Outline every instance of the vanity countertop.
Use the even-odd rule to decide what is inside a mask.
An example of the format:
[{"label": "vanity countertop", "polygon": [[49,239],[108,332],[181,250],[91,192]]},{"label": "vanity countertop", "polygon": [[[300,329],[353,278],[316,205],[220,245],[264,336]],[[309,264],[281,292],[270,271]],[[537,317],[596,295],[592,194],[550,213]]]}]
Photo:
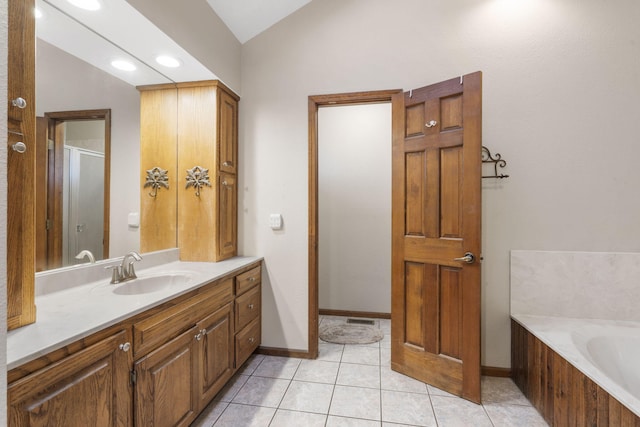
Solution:
[{"label": "vanity countertop", "polygon": [[104,279],[41,295],[36,297],[37,321],[33,324],[8,332],[7,337],[7,369],[10,370],[71,343],[179,296],[226,275],[232,274],[253,263],[263,259],[259,257],[248,257],[242,256],[215,263],[205,262],[184,262],[176,261],[137,271],[139,278],[169,273],[185,272],[192,278],[187,285],[178,285],[152,292],[133,295],[119,295],[112,292],[116,287],[127,286],[127,282],[115,285],[110,284],[106,273]]}]

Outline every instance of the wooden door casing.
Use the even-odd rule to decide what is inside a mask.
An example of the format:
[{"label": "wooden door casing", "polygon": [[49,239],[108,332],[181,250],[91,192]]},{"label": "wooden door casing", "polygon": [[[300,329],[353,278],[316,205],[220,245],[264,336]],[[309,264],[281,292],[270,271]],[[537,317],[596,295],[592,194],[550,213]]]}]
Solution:
[{"label": "wooden door casing", "polygon": [[118,347],[128,341],[128,333],[123,330],[95,344],[30,375],[12,383],[8,389],[9,425],[22,426],[49,426],[58,425],[82,427],[92,425],[123,427],[131,425],[131,389],[129,385],[129,374],[132,361],[131,353],[122,350]]},{"label": "wooden door casing", "polygon": [[480,259],[471,264],[453,260],[469,252],[480,258],[481,184],[481,72],[393,96],[392,291],[392,369],[423,381],[475,402],[480,402]]}]

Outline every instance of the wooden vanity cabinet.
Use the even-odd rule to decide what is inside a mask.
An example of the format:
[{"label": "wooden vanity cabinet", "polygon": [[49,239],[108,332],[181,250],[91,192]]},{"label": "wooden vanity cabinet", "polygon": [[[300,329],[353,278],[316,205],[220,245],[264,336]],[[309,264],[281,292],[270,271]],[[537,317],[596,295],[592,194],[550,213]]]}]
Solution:
[{"label": "wooden vanity cabinet", "polygon": [[248,266],[239,272],[217,280],[88,337],[26,364],[9,372],[8,402],[10,426],[43,426],[48,425],[82,426],[93,425],[116,426],[188,426],[217,394],[260,343],[260,267],[259,262]]},{"label": "wooden vanity cabinet", "polygon": [[85,427],[90,425],[111,426],[130,426],[132,422],[131,405],[131,389],[129,385],[129,375],[132,358],[130,347],[129,330],[120,330],[112,335],[86,348],[68,356],[9,385],[8,390],[8,422],[10,426],[53,426],[57,425]]},{"label": "wooden vanity cabinet", "polygon": [[[238,105],[239,97],[219,81],[201,81],[137,87],[141,93],[141,178],[143,186],[147,181],[147,171],[157,167],[167,171],[168,188],[160,187],[154,197],[149,195],[148,187],[141,192],[141,251],[179,247],[182,261],[220,261],[237,255],[237,166]],[[195,185],[188,185],[188,171],[192,171],[191,181],[200,184],[199,190]],[[168,204],[175,206],[169,209],[162,207]]]}]

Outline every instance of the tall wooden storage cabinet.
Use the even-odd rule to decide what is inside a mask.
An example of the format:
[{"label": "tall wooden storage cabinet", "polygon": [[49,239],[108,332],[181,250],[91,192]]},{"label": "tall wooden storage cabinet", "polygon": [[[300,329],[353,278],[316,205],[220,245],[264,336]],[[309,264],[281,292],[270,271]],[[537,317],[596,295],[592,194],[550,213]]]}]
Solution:
[{"label": "tall wooden storage cabinet", "polygon": [[141,193],[141,248],[142,252],[178,247],[182,261],[219,261],[237,255],[237,165],[238,97],[218,80],[175,84],[140,87],[141,95],[141,177],[143,185],[148,184]]},{"label": "tall wooden storage cabinet", "polygon": [[8,108],[7,203],[7,329],[13,329],[35,322],[36,314],[34,300],[35,260],[35,33],[34,0],[9,0],[8,5]]}]

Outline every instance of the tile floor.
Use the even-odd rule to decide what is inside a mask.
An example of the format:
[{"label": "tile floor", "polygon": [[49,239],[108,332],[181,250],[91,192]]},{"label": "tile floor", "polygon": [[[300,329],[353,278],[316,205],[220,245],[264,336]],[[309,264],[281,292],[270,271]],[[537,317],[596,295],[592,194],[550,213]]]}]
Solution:
[{"label": "tile floor", "polygon": [[[482,377],[482,405],[477,405],[390,370],[390,320],[374,320],[385,333],[384,339],[378,343],[367,345],[338,345],[319,341],[319,358],[312,360],[257,355],[253,355],[194,423],[191,427],[270,427],[350,427],[453,426],[534,427],[547,425],[509,378]],[[346,318],[322,315],[319,322],[345,322]]]}]

